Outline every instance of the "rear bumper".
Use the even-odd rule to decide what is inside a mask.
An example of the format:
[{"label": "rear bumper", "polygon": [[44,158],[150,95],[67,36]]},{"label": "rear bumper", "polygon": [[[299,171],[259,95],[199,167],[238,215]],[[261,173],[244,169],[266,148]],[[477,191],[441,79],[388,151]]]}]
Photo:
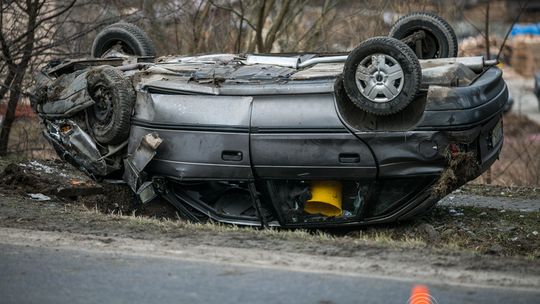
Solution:
[{"label": "rear bumper", "polygon": [[466,130],[483,124],[499,114],[507,102],[508,98],[508,89],[502,77],[502,72],[499,68],[492,67],[487,70],[477,78],[475,82],[468,86],[464,87],[447,87],[431,86],[428,91],[426,108],[423,119],[416,128],[418,130]]},{"label": "rear bumper", "polygon": [[[499,110],[499,113],[483,124],[474,128],[460,132],[447,132],[453,136],[453,140],[459,139],[463,141],[471,141],[469,145],[470,149],[461,152],[474,154],[476,156],[477,168],[467,176],[458,176],[456,182],[450,185],[446,193],[438,193],[436,189],[437,185],[440,181],[443,171],[448,170],[449,166],[443,167],[441,173],[433,175],[433,182],[417,195],[394,209],[389,211],[382,215],[364,220],[366,224],[389,222],[400,220],[406,220],[414,217],[426,211],[432,207],[443,197],[450,192],[460,187],[467,182],[476,178],[487,170],[498,158],[504,142],[502,137],[498,140],[494,142],[494,134],[499,126],[502,128],[502,115]],[[471,164],[466,162],[453,170],[462,172],[466,172],[469,170],[460,170]]]}]

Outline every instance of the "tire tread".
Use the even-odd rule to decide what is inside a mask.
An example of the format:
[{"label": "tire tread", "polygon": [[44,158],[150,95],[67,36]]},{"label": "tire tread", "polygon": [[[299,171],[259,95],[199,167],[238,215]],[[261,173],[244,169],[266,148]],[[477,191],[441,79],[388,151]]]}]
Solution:
[{"label": "tire tread", "polygon": [[107,37],[114,33],[120,31],[130,37],[137,45],[138,50],[134,50],[137,52],[136,56],[156,56],[156,52],[154,44],[145,31],[133,24],[125,22],[119,22],[108,26],[98,33],[98,34],[94,40],[92,47],[92,56],[96,58],[100,57],[106,50],[101,49],[101,45],[103,40],[107,40]]},{"label": "tire tread", "polygon": [[449,53],[447,57],[456,57],[458,53],[458,41],[455,32],[452,27],[445,19],[434,13],[430,12],[413,12],[403,16],[398,19],[390,29],[389,36],[399,39],[404,37],[396,37],[396,34],[399,29],[407,23],[419,19],[426,19],[438,25],[440,29],[449,40]]},{"label": "tire tread", "polygon": [[111,128],[104,130],[97,129],[96,124],[92,125],[92,130],[96,139],[103,144],[118,144],[126,140],[129,135],[131,124],[131,118],[135,101],[135,92],[132,85],[128,79],[124,76],[122,72],[112,67],[106,67],[94,72],[87,77],[89,91],[92,91],[93,87],[100,81],[113,88],[114,92],[113,97],[114,108],[113,117],[114,120]]}]

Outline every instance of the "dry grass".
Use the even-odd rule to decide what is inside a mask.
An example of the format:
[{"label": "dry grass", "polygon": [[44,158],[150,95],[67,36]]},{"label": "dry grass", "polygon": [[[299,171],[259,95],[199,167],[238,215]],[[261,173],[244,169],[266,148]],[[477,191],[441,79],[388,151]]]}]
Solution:
[{"label": "dry grass", "polygon": [[448,166],[442,173],[439,179],[433,188],[433,194],[438,197],[443,197],[455,189],[458,184],[462,183],[463,180],[467,180],[471,176],[476,176],[478,172],[478,166],[476,162],[476,155],[472,152],[467,152],[465,153],[461,152],[454,155],[447,151]]},{"label": "dry grass", "polygon": [[[458,210],[461,215],[457,215],[447,207],[437,207],[433,212],[424,218],[404,224],[394,224],[382,226],[371,226],[351,231],[343,230],[328,230],[280,229],[276,228],[256,229],[212,222],[200,223],[191,223],[180,219],[156,218],[134,215],[123,215],[119,213],[102,214],[98,208],[86,208],[84,212],[113,221],[120,221],[131,229],[153,230],[157,229],[164,232],[179,231],[186,233],[210,233],[214,235],[241,235],[245,238],[263,239],[278,241],[291,241],[299,244],[312,243],[318,243],[337,246],[344,243],[362,244],[398,248],[419,248],[430,247],[436,249],[452,251],[463,251],[484,254],[492,254],[514,256],[523,256],[533,260],[540,258],[540,241],[537,236],[540,231],[540,212],[523,212],[507,211],[503,213],[498,210],[486,208],[464,207]],[[500,246],[500,251],[492,252],[494,245]]]},{"label": "dry grass", "polygon": [[210,221],[203,223],[193,223],[183,220],[178,215],[176,219],[151,217],[142,215],[138,215],[134,212],[128,215],[121,212],[116,212],[102,213],[98,207],[88,208],[82,204],[83,212],[94,215],[103,216],[112,220],[121,220],[126,221],[130,225],[145,227],[150,226],[169,230],[180,229],[204,232],[223,233],[241,232],[260,237],[267,237],[280,240],[293,240],[300,241],[304,240],[319,241],[330,241],[335,240],[335,236],[326,232],[318,230],[314,231],[310,231],[302,229],[293,229],[295,230],[274,228],[262,229],[251,229],[247,227],[226,224]]}]

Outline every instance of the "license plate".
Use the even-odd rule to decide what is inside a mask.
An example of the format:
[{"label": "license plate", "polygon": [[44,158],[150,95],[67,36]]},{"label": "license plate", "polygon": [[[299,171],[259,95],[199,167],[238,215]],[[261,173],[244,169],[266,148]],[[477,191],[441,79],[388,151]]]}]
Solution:
[{"label": "license plate", "polygon": [[492,131],[491,142],[491,143],[493,147],[501,141],[503,137],[503,134],[502,121],[499,121],[493,129]]}]

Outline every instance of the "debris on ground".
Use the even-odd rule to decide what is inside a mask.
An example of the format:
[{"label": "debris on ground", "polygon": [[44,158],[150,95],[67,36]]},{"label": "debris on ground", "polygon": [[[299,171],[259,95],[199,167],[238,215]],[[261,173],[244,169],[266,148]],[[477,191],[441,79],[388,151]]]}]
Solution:
[{"label": "debris on ground", "polygon": [[33,200],[40,201],[47,201],[51,200],[51,198],[41,193],[28,193],[29,197]]},{"label": "debris on ground", "polygon": [[144,205],[139,204],[131,190],[124,183],[110,182],[96,182],[70,165],[60,160],[35,160],[8,164],[0,174],[1,188],[13,191],[23,196],[29,196],[34,199],[44,201],[46,197],[54,197],[65,203],[77,203],[104,213],[127,214],[138,214],[168,218],[177,218],[176,210],[166,202],[157,201]]},{"label": "debris on ground", "polygon": [[101,193],[103,190],[101,185],[79,172],[69,165],[59,160],[47,161],[39,161],[33,160],[33,161],[8,164],[0,176],[3,186],[22,194],[33,193],[39,193],[63,197],[73,197]]}]

